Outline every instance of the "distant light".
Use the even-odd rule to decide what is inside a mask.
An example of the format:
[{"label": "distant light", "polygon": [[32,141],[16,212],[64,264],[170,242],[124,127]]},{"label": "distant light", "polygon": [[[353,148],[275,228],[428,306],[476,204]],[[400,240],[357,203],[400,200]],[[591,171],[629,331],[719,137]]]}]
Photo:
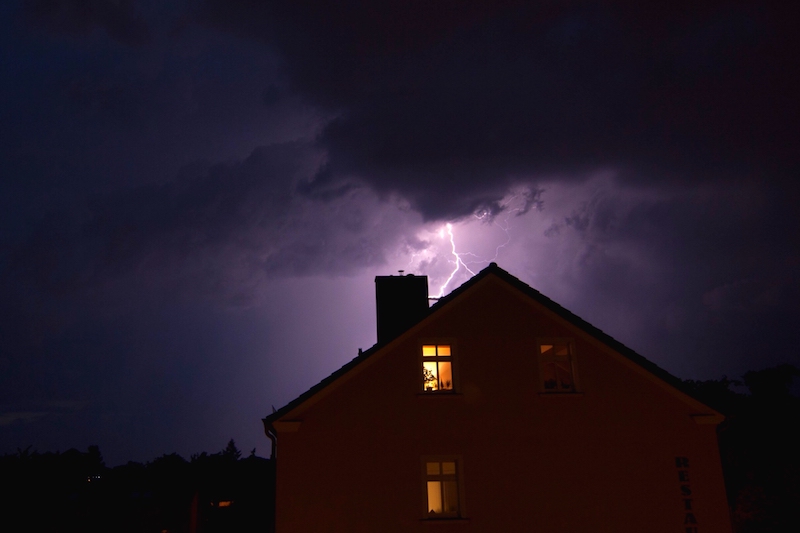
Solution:
[{"label": "distant light", "polygon": [[233,502],[231,501],[219,501],[218,506],[221,507],[230,507]]}]

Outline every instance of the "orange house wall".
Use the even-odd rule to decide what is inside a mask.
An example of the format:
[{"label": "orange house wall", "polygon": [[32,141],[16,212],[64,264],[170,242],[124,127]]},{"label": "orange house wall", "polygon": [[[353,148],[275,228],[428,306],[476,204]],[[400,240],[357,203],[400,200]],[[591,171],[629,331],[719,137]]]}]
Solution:
[{"label": "orange house wall", "polygon": [[[694,423],[690,406],[499,280],[489,277],[350,373],[321,400],[290,413],[283,420],[302,420],[299,431],[278,433],[277,532],[352,532],[435,531],[684,532],[685,510],[674,457],[688,456],[692,505],[698,533],[731,533],[714,426]],[[463,521],[426,521],[422,457],[437,455],[459,457],[461,468]],[[539,394],[536,340],[541,337],[566,337],[574,340],[580,395]],[[457,368],[456,395],[421,394],[420,343],[450,340]]]}]

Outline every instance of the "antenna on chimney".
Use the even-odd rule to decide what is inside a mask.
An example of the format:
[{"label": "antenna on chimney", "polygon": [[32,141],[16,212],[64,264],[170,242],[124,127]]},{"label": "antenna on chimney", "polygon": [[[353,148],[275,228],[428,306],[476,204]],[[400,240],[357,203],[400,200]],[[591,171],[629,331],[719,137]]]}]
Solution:
[{"label": "antenna on chimney", "polygon": [[398,270],[398,272],[401,276],[404,272],[404,270]]}]

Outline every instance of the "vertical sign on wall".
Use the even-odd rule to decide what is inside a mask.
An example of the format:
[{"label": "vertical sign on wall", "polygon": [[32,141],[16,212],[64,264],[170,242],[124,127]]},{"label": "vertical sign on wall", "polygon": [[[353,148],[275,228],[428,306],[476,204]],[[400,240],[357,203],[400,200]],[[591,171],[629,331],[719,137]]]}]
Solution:
[{"label": "vertical sign on wall", "polygon": [[681,495],[683,502],[685,533],[698,533],[697,520],[694,514],[692,494],[689,472],[689,458],[678,455],[675,460]]}]

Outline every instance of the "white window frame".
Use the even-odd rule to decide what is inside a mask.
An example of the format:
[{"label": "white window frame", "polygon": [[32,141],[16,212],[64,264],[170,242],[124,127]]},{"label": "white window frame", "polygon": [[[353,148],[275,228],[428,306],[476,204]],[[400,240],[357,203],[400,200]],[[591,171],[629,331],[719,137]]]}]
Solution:
[{"label": "white window frame", "polygon": [[[463,473],[463,461],[461,456],[455,455],[447,455],[445,456],[427,456],[423,457],[421,462],[423,515],[423,520],[456,520],[463,519],[465,515]],[[457,509],[452,512],[444,513],[444,512],[432,514],[429,508],[428,482],[449,482],[453,484],[456,489]],[[428,474],[428,463],[438,463],[442,467],[443,463],[455,463],[455,468],[454,473],[445,474],[441,471],[437,474]],[[443,492],[441,499],[446,499]],[[442,485],[440,490],[444,491],[444,486]]]},{"label": "white window frame", "polygon": [[[422,385],[417,385],[419,393],[428,395],[447,394],[451,394],[456,393],[458,380],[457,374],[456,351],[454,344],[451,339],[438,339],[434,340],[420,342],[418,347],[419,359],[418,367],[419,375]],[[425,370],[426,363],[436,365],[437,380],[436,389],[430,389],[426,387]],[[448,363],[450,367],[450,387],[444,389],[439,368],[439,363]],[[434,345],[436,351],[435,355],[424,355],[425,349]],[[449,355],[439,355],[440,346],[449,348]]]}]

